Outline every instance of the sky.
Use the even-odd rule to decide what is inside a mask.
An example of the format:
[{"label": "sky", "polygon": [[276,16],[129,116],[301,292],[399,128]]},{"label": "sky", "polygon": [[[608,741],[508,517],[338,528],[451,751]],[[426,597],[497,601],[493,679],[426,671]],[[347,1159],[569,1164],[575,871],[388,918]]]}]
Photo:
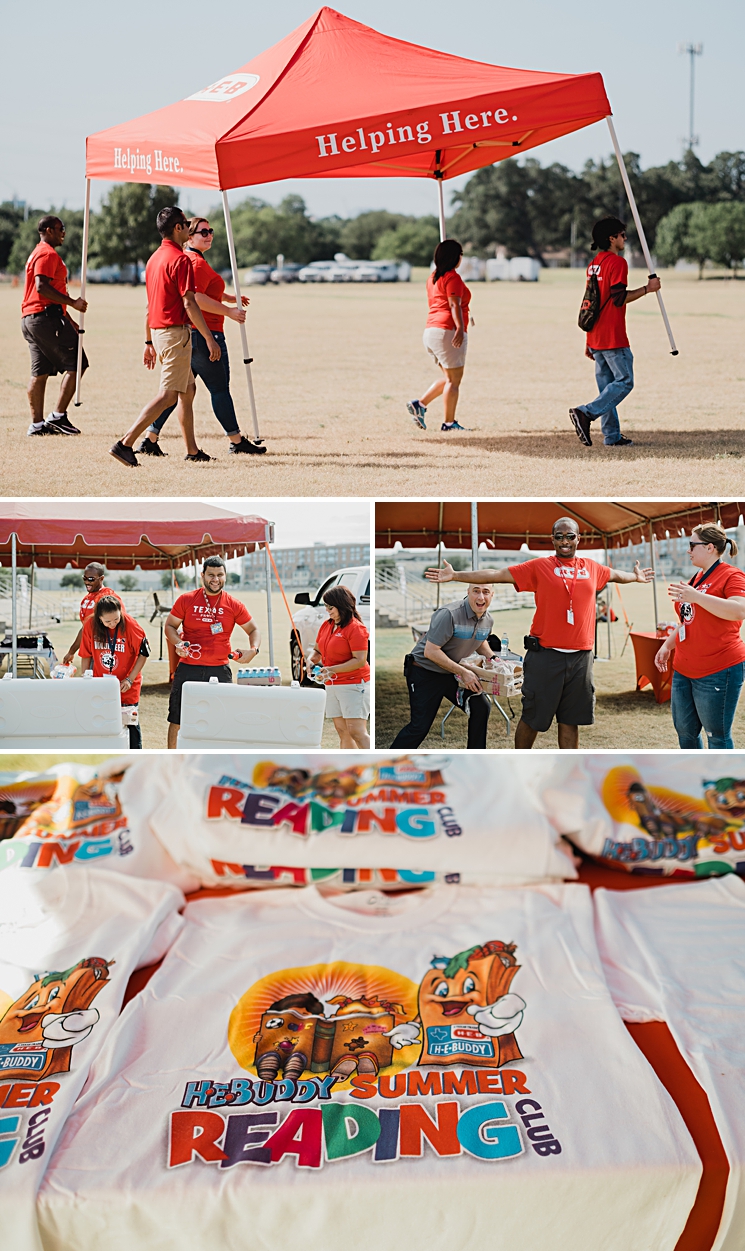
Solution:
[{"label": "sky", "polygon": [[[285,548],[322,542],[326,544],[370,542],[370,507],[367,501],[336,499],[272,499],[262,500],[253,498],[219,499],[219,506],[229,511],[255,514],[275,523],[275,535],[274,546]],[[205,503],[216,503],[205,499]]]},{"label": "sky", "polygon": [[[3,20],[4,56],[0,98],[5,121],[0,148],[0,200],[16,197],[39,208],[83,206],[85,136],[171,103],[237,69],[306,20],[313,11],[312,0],[275,0],[270,6],[244,0],[180,0],[176,5],[129,0],[124,7],[91,0],[12,2]],[[704,43],[696,65],[696,128],[701,140],[695,151],[706,162],[718,151],[745,148],[745,76],[740,65],[745,38],[745,6],[738,0],[629,0],[623,5],[588,3],[584,0],[524,0],[516,5],[500,0],[344,0],[342,12],[387,34],[465,57],[508,66],[567,72],[602,72],[623,151],[639,152],[644,167],[680,157],[688,127],[689,58],[678,53],[678,43]],[[418,214],[437,211],[432,183],[417,179],[330,179],[269,184],[249,191],[275,204],[288,192],[302,194],[312,214],[351,216],[371,208]],[[607,157],[611,147],[604,122],[531,152],[543,162],[557,161],[579,170],[586,160]],[[185,207],[204,212],[217,201],[214,191],[186,190],[180,200]],[[108,185],[93,183],[93,201],[98,204]],[[466,181],[454,178],[445,185],[451,193]],[[231,192],[231,203],[239,202],[247,192]]]}]

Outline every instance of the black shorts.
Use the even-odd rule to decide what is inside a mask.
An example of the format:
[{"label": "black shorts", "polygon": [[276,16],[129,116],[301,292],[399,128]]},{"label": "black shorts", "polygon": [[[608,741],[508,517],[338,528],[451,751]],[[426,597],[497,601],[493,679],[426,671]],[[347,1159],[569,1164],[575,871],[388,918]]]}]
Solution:
[{"label": "black shorts", "polygon": [[[29,346],[31,357],[31,373],[33,377],[44,376],[53,376],[59,373],[76,373],[79,334],[72,322],[65,315],[38,313],[22,317],[22,333]],[[82,372],[88,368],[88,361],[84,351],[82,357]]]},{"label": "black shorts", "polygon": [[207,683],[211,677],[216,677],[220,683],[232,683],[233,679],[230,665],[213,666],[186,664],[180,662],[177,667],[174,676],[169,699],[168,720],[169,724],[181,725],[181,712],[182,688],[185,682],[200,682]]},{"label": "black shorts", "polygon": [[522,719],[531,729],[542,733],[548,730],[555,716],[558,723],[570,726],[591,725],[594,721],[593,651],[565,652],[543,648],[538,652],[527,650],[524,659],[524,674],[522,692]]}]

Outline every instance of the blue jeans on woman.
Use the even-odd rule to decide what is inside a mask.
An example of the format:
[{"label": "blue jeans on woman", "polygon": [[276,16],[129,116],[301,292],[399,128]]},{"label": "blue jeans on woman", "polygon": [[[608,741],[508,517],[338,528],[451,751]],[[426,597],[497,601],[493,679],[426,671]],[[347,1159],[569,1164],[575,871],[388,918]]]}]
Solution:
[{"label": "blue jeans on woman", "polygon": [[[204,382],[210,394],[214,414],[227,435],[239,433],[239,427],[232,398],[229,390],[230,374],[228,354],[224,333],[213,331],[213,337],[221,349],[221,358],[214,362],[210,361],[206,341],[198,330],[192,329],[191,333],[192,351],[191,366],[193,374]],[[158,434],[176,406],[174,405],[165,410],[148,429]]]},{"label": "blue jeans on woman", "polygon": [[706,731],[709,749],[730,749],[734,747],[731,730],[738,700],[745,676],[745,666],[742,662],[705,677],[695,679],[687,678],[677,671],[673,673],[671,702],[673,723],[682,749],[703,749],[701,732],[702,728]]},{"label": "blue jeans on woman", "polygon": [[595,376],[599,391],[597,399],[580,407],[591,419],[601,418],[601,429],[605,445],[617,444],[621,438],[621,430],[616,406],[629,395],[634,386],[633,355],[630,348],[608,350],[591,349],[595,365]]}]

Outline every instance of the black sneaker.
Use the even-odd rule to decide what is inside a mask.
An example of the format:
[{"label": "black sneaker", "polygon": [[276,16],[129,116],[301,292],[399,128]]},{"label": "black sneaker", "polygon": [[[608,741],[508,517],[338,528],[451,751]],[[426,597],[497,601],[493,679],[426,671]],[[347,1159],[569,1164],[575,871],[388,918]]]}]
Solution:
[{"label": "black sneaker", "polygon": [[167,453],[164,453],[157,441],[153,441],[146,437],[136,450],[137,453],[159,457],[167,456]]},{"label": "black sneaker", "polygon": [[132,448],[124,444],[118,440],[110,449],[110,454],[121,463],[128,467],[139,467],[139,463]]},{"label": "black sneaker", "polygon": [[267,449],[263,446],[259,446],[249,440],[244,436],[242,436],[240,442],[236,444],[231,442],[229,445],[229,454],[264,454]]},{"label": "black sneaker", "polygon": [[42,421],[41,423],[32,423],[27,430],[27,437],[36,436],[57,435],[59,431],[50,427],[46,421]]},{"label": "black sneaker", "polygon": [[46,420],[45,425],[51,427],[53,432],[68,435],[78,435],[82,432],[71,423],[67,415],[58,416],[50,415]]},{"label": "black sneaker", "polygon": [[184,459],[191,462],[205,462],[216,461],[217,459],[210,456],[200,448],[196,454],[187,454]]},{"label": "black sneaker", "polygon": [[604,445],[611,447],[628,446],[633,445],[633,440],[622,435],[615,443]]},{"label": "black sneaker", "polygon": [[569,408],[569,415],[580,441],[586,446],[592,446],[592,441],[590,435],[590,420],[586,413],[581,409],[577,408]]}]

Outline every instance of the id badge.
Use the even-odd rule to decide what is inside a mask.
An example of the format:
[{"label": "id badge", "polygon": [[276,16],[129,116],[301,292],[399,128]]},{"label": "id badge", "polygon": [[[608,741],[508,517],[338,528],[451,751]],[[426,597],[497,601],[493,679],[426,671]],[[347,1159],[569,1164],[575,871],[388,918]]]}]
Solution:
[{"label": "id badge", "polygon": [[678,637],[679,641],[684,641],[686,636],[686,629],[685,624],[681,624],[678,633]]},{"label": "id badge", "polygon": [[574,622],[574,614],[572,609],[567,609],[567,623],[573,626]]},{"label": "id badge", "polygon": [[223,632],[223,627],[222,623],[215,622],[210,625],[211,634],[215,635],[219,634]]}]

